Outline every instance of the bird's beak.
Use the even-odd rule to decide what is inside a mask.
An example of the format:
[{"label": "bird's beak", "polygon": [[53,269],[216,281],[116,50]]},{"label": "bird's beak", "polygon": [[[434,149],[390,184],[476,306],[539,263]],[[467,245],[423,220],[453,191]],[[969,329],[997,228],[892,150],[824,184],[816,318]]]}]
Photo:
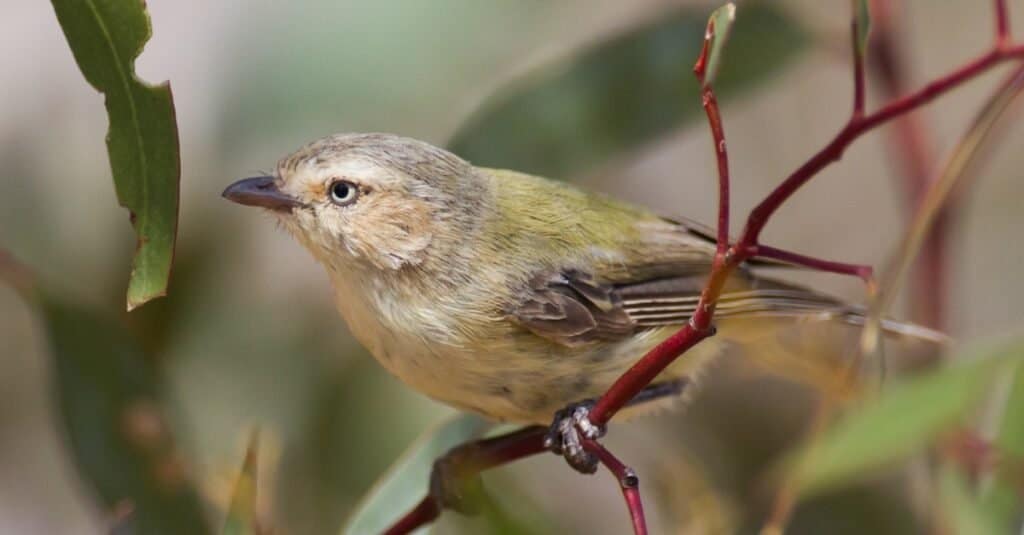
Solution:
[{"label": "bird's beak", "polygon": [[280,191],[276,186],[274,176],[258,176],[237,181],[226,188],[222,194],[224,198],[243,205],[256,206],[278,211],[289,212],[296,207],[305,206],[302,202],[287,194]]}]

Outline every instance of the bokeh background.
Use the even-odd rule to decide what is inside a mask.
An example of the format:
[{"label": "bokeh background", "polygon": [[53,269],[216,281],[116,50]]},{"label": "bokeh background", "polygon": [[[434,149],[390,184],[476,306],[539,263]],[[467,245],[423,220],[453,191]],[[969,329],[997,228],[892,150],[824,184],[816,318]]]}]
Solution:
[{"label": "bokeh background", "polygon": [[[170,296],[124,315],[123,297],[134,240],[125,212],[116,205],[103,139],[106,123],[101,96],[84,83],[48,2],[9,2],[0,26],[0,244],[46,280],[83,303],[123,316],[154,360],[164,383],[162,404],[190,472],[212,504],[223,504],[251,428],[263,429],[261,515],[281,533],[333,533],[373,481],[419,433],[451,412],[392,379],[353,341],[333,309],[325,275],[305,252],[267,218],[223,201],[218,194],[231,180],[271,168],[278,158],[311,139],[343,130],[395,132],[444,145],[489,97],[537,72],[559,72],[582,50],[691,8],[703,18],[717,3],[644,0],[364,2],[239,0],[148,2],[154,33],[136,67],[146,81],[172,80],[182,151],[180,232]],[[807,388],[738,362],[715,369],[691,408],[616,427],[608,445],[640,470],[655,532],[710,533],[750,530],[762,521],[772,494],[764,471],[804,427],[814,396]],[[786,1],[771,2],[798,30],[791,55],[722,105],[733,170],[734,224],[775,184],[830,137],[847,117],[850,99],[846,2]],[[71,461],[55,400],[51,360],[38,316],[7,287],[0,287],[0,533],[101,533],[109,522]],[[1020,326],[1024,306],[1024,247],[1020,246],[1023,152],[1024,131],[1018,121],[1008,123],[958,212],[952,237],[949,331],[963,342],[998,335]],[[831,258],[878,265],[892,251],[906,218],[905,199],[882,133],[867,136],[784,207],[765,232],[766,243]],[[668,124],[663,133],[623,150],[598,149],[566,164],[554,147],[528,153],[536,167],[565,171],[560,177],[671,213],[711,223],[715,209],[715,165],[703,117]],[[606,474],[583,480],[546,455],[495,472],[486,481],[508,514],[491,529],[519,532],[624,533],[629,523],[613,480]],[[992,22],[987,3],[902,1],[899,40],[909,59],[911,81],[921,82],[970,57],[989,44]],[[793,522],[792,533],[907,533],[916,525],[905,487],[885,480],[803,504]],[[927,109],[923,119],[940,148],[953,144],[999,76],[992,72]],[[859,283],[832,276],[801,274],[801,279],[856,302],[864,299]],[[564,108],[597,106],[582,87],[551,96],[553,118]],[[646,96],[638,79],[606,79],[639,102]],[[696,56],[661,58],[666,68],[687,74]],[[737,68],[763,68],[769,57],[726,57]],[[444,531],[486,529],[445,515]],[[601,140],[600,124],[562,135]],[[647,111],[679,106],[653,91]],[[551,134],[519,130],[507,133],[526,140]],[[1013,9],[1015,27],[1024,29],[1024,9]],[[478,154],[506,152],[499,141]]]}]

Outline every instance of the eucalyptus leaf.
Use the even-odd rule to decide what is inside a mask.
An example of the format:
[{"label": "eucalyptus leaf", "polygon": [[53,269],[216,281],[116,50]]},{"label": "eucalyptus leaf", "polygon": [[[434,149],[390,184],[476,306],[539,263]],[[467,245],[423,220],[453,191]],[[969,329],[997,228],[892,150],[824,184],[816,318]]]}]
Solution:
[{"label": "eucalyptus leaf", "polygon": [[104,94],[109,121],[107,140],[108,155],[119,203],[130,211],[130,218],[137,235],[137,246],[127,290],[127,306],[130,310],[166,293],[173,257],[177,223],[180,173],[179,146],[174,107],[169,83],[151,85],[141,82],[134,74],[134,63],[151,34],[150,22],[142,0],[52,0],[53,7],[79,68],[89,84]]},{"label": "eucalyptus leaf", "polygon": [[398,459],[363,498],[340,532],[347,534],[379,533],[385,530],[423,499],[428,489],[429,475],[435,460],[453,447],[480,435],[489,424],[480,417],[469,414],[460,414],[428,430]]},{"label": "eucalyptus leaf", "polygon": [[158,380],[155,369],[123,327],[103,315],[84,307],[68,304],[46,293],[38,293],[53,360],[60,415],[75,464],[84,479],[95,491],[106,510],[126,512],[119,526],[123,532],[154,534],[209,533],[197,492],[192,485],[160,409]]},{"label": "eucalyptus leaf", "polygon": [[794,486],[803,495],[811,495],[855,482],[884,466],[899,462],[919,451],[958,423],[989,389],[996,374],[1007,369],[1009,354],[986,352],[984,358],[974,355],[960,363],[892,386],[877,399],[849,415],[808,446],[796,457],[787,460]]},{"label": "eucalyptus leaf", "polygon": [[869,0],[851,0],[854,12],[854,23],[857,29],[855,46],[857,47],[856,53],[865,58],[870,32],[871,22],[869,4]]},{"label": "eucalyptus leaf", "polygon": [[[994,525],[1002,528],[998,532],[1020,531],[1024,526],[1024,502],[1019,484],[1019,471],[1015,471],[1016,463],[1002,463],[994,468],[990,484],[985,487],[982,496],[982,505],[989,521]],[[994,443],[994,448],[1000,455],[1010,459],[1024,459],[1024,363],[1021,363],[1009,379],[1009,389],[1002,411],[1002,417]],[[1024,342],[1011,349],[1018,355],[1018,360],[1024,362]]]},{"label": "eucalyptus leaf", "polygon": [[985,512],[974,493],[965,476],[957,466],[948,463],[939,468],[939,493],[946,526],[950,529],[950,533],[955,533],[959,535],[986,535],[1012,532],[998,529]]},{"label": "eucalyptus leaf", "polygon": [[235,481],[230,504],[224,526],[221,531],[222,535],[255,535],[259,533],[255,517],[258,482],[257,470],[258,466],[258,450],[259,440],[257,432],[252,432],[241,469]]},{"label": "eucalyptus leaf", "polygon": [[[574,57],[541,68],[523,77],[484,103],[478,111],[469,118],[448,144],[450,149],[478,165],[514,169],[552,177],[567,177],[593,168],[614,157],[703,116],[699,84],[691,69],[701,50],[707,22],[707,11],[688,7],[674,11],[583,51]],[[729,58],[716,79],[716,96],[724,100],[753,88],[786,65],[808,41],[803,29],[776,3],[745,3],[731,35]]]},{"label": "eucalyptus leaf", "polygon": [[725,47],[736,17],[736,6],[732,3],[728,3],[713,12],[709,20],[705,39],[709,41],[709,47],[705,77],[705,84],[711,85],[721,65]]}]

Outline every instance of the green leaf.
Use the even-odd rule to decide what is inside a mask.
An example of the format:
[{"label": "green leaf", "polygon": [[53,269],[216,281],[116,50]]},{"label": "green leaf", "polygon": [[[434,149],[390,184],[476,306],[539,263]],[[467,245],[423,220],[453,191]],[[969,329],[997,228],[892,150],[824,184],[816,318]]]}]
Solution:
[{"label": "green leaf", "polygon": [[[532,72],[489,100],[467,121],[448,144],[453,151],[478,165],[516,169],[552,177],[566,177],[595,167],[617,155],[637,147],[685,123],[703,117],[699,83],[690,70],[700,53],[707,21],[706,11],[690,8],[678,10],[585,51],[575,57]],[[755,86],[789,62],[807,41],[805,32],[773,2],[745,5],[730,38],[730,58],[716,78],[716,96],[725,100]]]},{"label": "green leaf", "polygon": [[945,520],[944,525],[950,528],[950,533],[955,533],[959,535],[987,535],[1001,533],[1011,533],[1011,530],[999,530],[986,515],[978,500],[974,495],[967,480],[958,467],[947,462],[939,470],[939,492],[941,503],[941,510]]},{"label": "green leaf", "polygon": [[258,482],[257,476],[258,458],[258,432],[254,431],[250,438],[241,470],[235,482],[231,500],[222,535],[254,535],[259,533],[255,519],[257,490]]},{"label": "green leaf", "polygon": [[706,70],[704,76],[706,85],[712,84],[721,64],[725,45],[728,40],[736,15],[736,6],[732,3],[728,3],[713,12],[709,19],[705,37],[709,47]]},{"label": "green leaf", "polygon": [[856,41],[855,45],[857,48],[856,52],[861,58],[865,57],[870,33],[871,22],[869,4],[869,0],[851,0],[853,5],[854,17],[854,23],[856,26]]},{"label": "green leaf", "polygon": [[53,359],[60,413],[75,464],[85,480],[94,488],[103,506],[110,511],[128,511],[121,524],[128,532],[152,534],[209,533],[201,508],[198,495],[188,478],[188,472],[176,449],[159,405],[158,379],[151,363],[121,326],[104,316],[86,308],[65,303],[45,293],[40,293],[40,303]]},{"label": "green leaf", "polygon": [[901,461],[923,448],[960,421],[988,390],[996,373],[1006,369],[1007,354],[989,355],[984,358],[979,357],[963,358],[963,362],[893,386],[872,402],[846,417],[816,441],[805,448],[797,458],[788,460],[791,476],[799,493],[806,496],[854,482],[882,467]]},{"label": "green leaf", "polygon": [[107,139],[108,154],[119,203],[129,210],[138,242],[127,291],[127,306],[130,310],[153,298],[165,295],[172,263],[177,222],[180,172],[179,147],[174,107],[169,82],[154,86],[143,83],[134,74],[134,62],[151,34],[150,22],[142,0],[51,0],[56,14],[77,63],[88,83],[104,94],[109,120]]},{"label": "green leaf", "polygon": [[[1015,372],[1010,378],[1009,390],[1002,411],[1002,419],[993,445],[998,454],[1014,461],[1001,463],[996,466],[991,483],[982,494],[982,504],[989,521],[994,525],[1003,527],[996,532],[1010,532],[1020,528],[1020,520],[1024,511],[1024,501],[1021,496],[1019,466],[1024,457],[1024,392],[1024,364],[1019,364]],[[1011,350],[1018,355],[1018,359],[1024,361],[1024,342]],[[1017,526],[1012,525],[1017,521]]]},{"label": "green leaf", "polygon": [[475,415],[461,414],[436,426],[422,435],[389,469],[366,495],[343,527],[342,533],[349,534],[378,533],[384,531],[420,501],[427,493],[430,473],[434,460],[453,447],[477,436],[488,426],[487,422]]}]

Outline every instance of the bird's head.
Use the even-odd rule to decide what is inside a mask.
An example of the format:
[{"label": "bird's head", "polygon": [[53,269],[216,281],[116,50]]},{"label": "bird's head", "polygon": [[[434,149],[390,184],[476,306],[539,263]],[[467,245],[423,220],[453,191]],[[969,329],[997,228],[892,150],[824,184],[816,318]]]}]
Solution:
[{"label": "bird's head", "polygon": [[420,266],[450,250],[478,222],[480,207],[486,196],[487,185],[473,167],[453,154],[420,141],[386,134],[339,134],[314,141],[281,160],[272,175],[243,179],[229,186],[223,193],[224,197],[240,204],[264,208],[276,215],[284,226],[325,265],[332,267],[359,265],[384,270],[397,270],[411,266]]}]

